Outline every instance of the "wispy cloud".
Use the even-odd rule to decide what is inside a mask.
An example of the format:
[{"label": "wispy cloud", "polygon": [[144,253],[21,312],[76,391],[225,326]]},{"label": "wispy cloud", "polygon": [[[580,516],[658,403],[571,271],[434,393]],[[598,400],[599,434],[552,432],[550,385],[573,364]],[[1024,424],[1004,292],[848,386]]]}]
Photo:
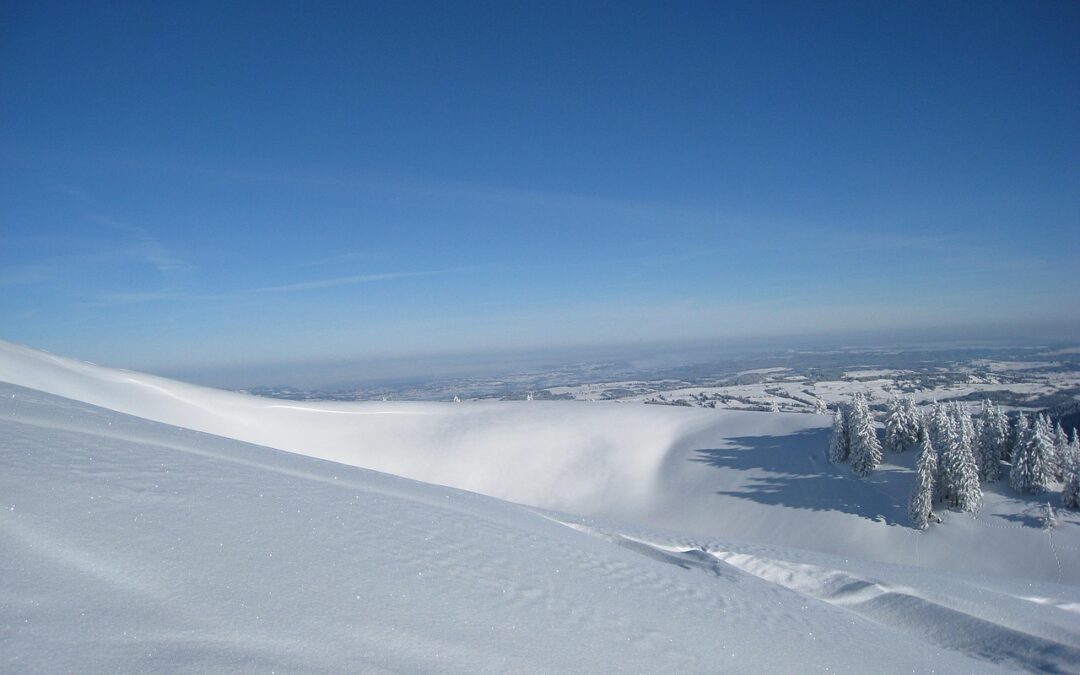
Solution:
[{"label": "wispy cloud", "polygon": [[356,251],[342,253],[322,258],[299,261],[295,263],[295,267],[301,267],[305,268],[350,265],[354,265],[360,263],[370,263],[382,260],[386,258],[385,254],[374,252],[357,252]]},{"label": "wispy cloud", "polygon": [[181,293],[171,292],[148,291],[146,292],[126,292],[102,294],[97,297],[91,302],[85,304],[89,307],[114,307],[160,301],[188,299],[192,297]]},{"label": "wispy cloud", "polygon": [[131,256],[155,267],[163,274],[190,271],[196,269],[194,265],[173,254],[158,240],[151,235],[143,228],[123,223],[109,217],[98,215],[89,216],[93,221],[111,228],[125,236],[126,241],[121,245],[120,250],[128,252]]},{"label": "wispy cloud", "polygon": [[88,192],[80,186],[72,184],[58,184],[53,187],[53,190],[83,204],[93,204],[93,200]]},{"label": "wispy cloud", "polygon": [[[728,220],[744,221],[721,213],[719,208],[706,205],[697,206],[619,197],[607,197],[524,189],[480,183],[409,178],[371,178],[360,176],[335,176],[274,170],[243,170],[187,164],[167,163],[136,158],[65,156],[69,160],[74,159],[130,170],[149,169],[199,177],[212,181],[263,183],[300,186],[321,186],[329,189],[405,195],[461,202],[508,204],[524,207],[611,213],[626,216],[652,217],[667,222],[723,217]],[[756,221],[747,225],[762,224]]]},{"label": "wispy cloud", "polygon": [[307,291],[351,285],[407,278],[430,276],[452,273],[459,270],[437,270],[433,271],[397,272],[353,275],[306,281],[289,284],[249,289],[248,293],[283,293]]}]

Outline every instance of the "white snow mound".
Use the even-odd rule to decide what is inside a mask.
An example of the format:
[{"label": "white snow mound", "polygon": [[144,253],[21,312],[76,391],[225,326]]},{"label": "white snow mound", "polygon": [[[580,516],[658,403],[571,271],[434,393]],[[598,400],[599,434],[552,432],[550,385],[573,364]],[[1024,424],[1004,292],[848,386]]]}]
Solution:
[{"label": "white snow mound", "polygon": [[419,402],[295,402],[262,398],[207,388],[140,373],[103,367],[0,341],[0,380],[151,420],[275,448],[554,509],[587,512],[592,504],[637,504],[649,498],[660,466],[671,449],[684,445],[693,434],[717,420],[703,411],[634,405],[584,405],[572,402],[488,402],[463,404]]}]

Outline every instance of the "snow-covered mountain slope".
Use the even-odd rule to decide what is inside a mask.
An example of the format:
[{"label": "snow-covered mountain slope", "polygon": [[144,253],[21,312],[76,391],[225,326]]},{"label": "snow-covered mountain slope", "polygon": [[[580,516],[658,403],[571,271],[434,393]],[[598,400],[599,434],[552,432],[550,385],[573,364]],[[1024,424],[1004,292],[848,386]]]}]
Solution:
[{"label": "snow-covered mountain slope", "polygon": [[205,388],[138,373],[104,368],[0,341],[0,380],[164,423],[550,509],[749,543],[780,545],[889,563],[1080,584],[1080,517],[1063,512],[1059,528],[1045,531],[1038,516],[1045,500],[1013,494],[1004,482],[989,486],[979,515],[944,512],[945,524],[921,533],[909,527],[905,507],[911,480],[911,455],[889,455],[881,471],[867,479],[857,479],[845,468],[824,462],[828,420],[825,416],[695,409],[610,402],[361,403],[293,402],[261,398]]},{"label": "snow-covered mountain slope", "polygon": [[540,512],[495,499],[151,422],[20,387],[0,384],[0,670],[19,672],[584,672],[924,672],[989,673],[1002,667],[1068,671],[1080,662],[1079,589],[1046,583],[974,577],[673,535]]}]

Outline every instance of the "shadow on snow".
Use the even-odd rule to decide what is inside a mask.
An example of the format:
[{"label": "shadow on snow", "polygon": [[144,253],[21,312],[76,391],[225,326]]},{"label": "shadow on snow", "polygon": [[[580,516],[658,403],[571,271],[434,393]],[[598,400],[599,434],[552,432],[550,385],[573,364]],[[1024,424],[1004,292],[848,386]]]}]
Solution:
[{"label": "shadow on snow", "polygon": [[[748,436],[730,438],[725,448],[696,450],[690,461],[701,462],[717,468],[748,473],[737,489],[717,491],[717,494],[755,501],[759,503],[820,511],[838,511],[890,524],[909,525],[910,520],[906,513],[906,505],[912,477],[909,470],[894,466],[886,466],[869,477],[860,478],[852,474],[847,464],[833,465],[826,458],[830,428],[806,430],[783,436]],[[903,456],[889,453],[889,462],[904,462]]]}]

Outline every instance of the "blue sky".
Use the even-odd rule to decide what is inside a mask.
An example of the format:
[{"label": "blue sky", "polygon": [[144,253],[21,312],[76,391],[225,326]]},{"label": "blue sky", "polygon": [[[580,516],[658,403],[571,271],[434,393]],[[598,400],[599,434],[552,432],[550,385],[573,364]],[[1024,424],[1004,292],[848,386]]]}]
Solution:
[{"label": "blue sky", "polygon": [[1080,6],[1073,2],[869,3],[90,3],[8,2],[0,12],[0,337],[106,363],[148,369],[701,338],[749,337],[946,326],[1080,324]]}]

